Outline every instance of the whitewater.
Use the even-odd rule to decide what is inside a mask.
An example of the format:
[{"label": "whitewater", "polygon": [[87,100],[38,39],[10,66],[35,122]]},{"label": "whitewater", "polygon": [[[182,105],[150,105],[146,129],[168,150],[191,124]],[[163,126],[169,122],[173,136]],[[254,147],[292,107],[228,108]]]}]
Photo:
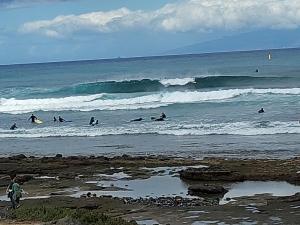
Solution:
[{"label": "whitewater", "polygon": [[101,127],[93,127],[92,129],[88,126],[79,127],[69,126],[48,126],[41,128],[20,129],[17,131],[8,131],[4,129],[0,129],[0,138],[34,138],[57,137],[92,137],[112,135],[129,135],[146,134],[163,135],[186,136],[191,135],[195,136],[214,135],[229,135],[250,136],[263,135],[286,134],[300,134],[300,125],[298,121],[284,122],[279,121],[269,122],[264,121],[255,123],[248,121],[243,122],[210,124],[179,124],[170,122],[165,124],[157,124],[154,126],[147,126],[134,124],[115,127],[108,126],[103,124]]},{"label": "whitewater", "polygon": [[130,110],[141,109],[158,108],[163,106],[167,106],[171,104],[182,103],[194,103],[208,101],[220,101],[227,100],[241,96],[250,95],[289,95],[300,96],[300,88],[293,88],[289,89],[235,89],[200,92],[196,91],[192,92],[188,91],[184,92],[169,92],[156,94],[144,95],[137,97],[123,98],[120,94],[117,99],[112,95],[104,94],[106,93],[101,94],[82,96],[75,96],[60,98],[31,99],[19,100],[14,98],[10,99],[0,98],[0,112],[5,113],[18,114],[41,111],[82,111],[105,110],[117,110],[126,109]]}]

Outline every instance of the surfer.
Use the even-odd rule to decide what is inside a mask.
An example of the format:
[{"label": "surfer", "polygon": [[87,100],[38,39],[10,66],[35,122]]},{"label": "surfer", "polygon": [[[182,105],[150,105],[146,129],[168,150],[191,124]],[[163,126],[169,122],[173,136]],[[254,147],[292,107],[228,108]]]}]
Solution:
[{"label": "surfer", "polygon": [[262,108],[257,112],[260,113],[264,113],[265,112],[263,108]]},{"label": "surfer", "polygon": [[14,130],[17,129],[17,126],[15,122],[10,128],[10,130]]},{"label": "surfer", "polygon": [[54,123],[55,122],[57,122],[57,120],[55,116],[53,118]]},{"label": "surfer", "polygon": [[59,122],[66,122],[66,120],[59,116],[58,118]]},{"label": "surfer", "polygon": [[136,118],[138,119],[134,119],[129,122],[135,122],[142,121],[144,119],[142,118]]},{"label": "surfer", "polygon": [[167,118],[165,113],[163,112],[162,112],[159,118],[153,117],[151,117],[151,120],[154,121],[163,121]]},{"label": "surfer", "polygon": [[258,73],[259,71],[257,68],[255,72]]},{"label": "surfer", "polygon": [[97,120],[91,124],[93,126],[98,125],[99,121],[98,123],[98,120]]},{"label": "surfer", "polygon": [[98,121],[97,119],[96,121],[94,117],[91,117],[89,124],[89,125],[94,126],[94,125],[98,125],[99,122]]},{"label": "surfer", "polygon": [[89,124],[90,125],[91,125],[95,122],[95,118],[93,117],[91,117]]},{"label": "surfer", "polygon": [[38,119],[37,118],[33,113],[28,120],[31,120],[32,123],[36,123],[34,122]]}]

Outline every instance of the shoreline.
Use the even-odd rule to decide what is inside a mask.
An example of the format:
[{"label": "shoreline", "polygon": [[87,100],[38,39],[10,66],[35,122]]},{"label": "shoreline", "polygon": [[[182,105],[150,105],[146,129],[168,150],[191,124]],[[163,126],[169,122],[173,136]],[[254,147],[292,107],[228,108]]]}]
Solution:
[{"label": "shoreline", "polygon": [[[81,209],[88,210],[84,213],[91,212],[104,213],[113,218],[121,218],[129,221],[133,220],[137,221],[152,220],[164,224],[192,224],[198,221],[213,221],[226,222],[235,217],[237,221],[254,221],[261,222],[266,221],[266,214],[272,214],[276,211],[274,218],[269,216],[269,222],[280,215],[280,219],[287,224],[294,224],[300,214],[300,195],[300,164],[300,157],[289,159],[255,159],[215,158],[207,157],[200,160],[189,158],[171,158],[164,156],[133,156],[127,155],[111,157],[99,156],[73,156],[63,157],[60,153],[52,157],[27,157],[23,155],[17,155],[10,157],[0,158],[0,185],[4,191],[9,180],[7,174],[16,172],[22,180],[24,190],[30,193],[28,197],[41,196],[49,196],[44,199],[30,199],[22,200],[22,206],[16,212],[18,217],[14,218],[7,217],[6,222],[11,221],[28,220],[28,216],[24,211],[39,210],[42,205],[49,207],[46,211],[58,207],[65,212]],[[231,188],[230,184],[247,184],[248,180],[258,187],[262,180],[264,185],[272,181],[271,185],[292,185],[295,190],[293,194],[274,196],[263,194],[226,198],[226,192],[230,193]],[[144,197],[126,197],[127,189],[136,188],[136,182],[141,183],[145,192]],[[146,193],[147,187],[154,186],[155,190],[165,189],[169,195],[153,197],[150,193]],[[200,192],[192,198],[184,193],[195,189]],[[177,195],[172,189],[178,182],[183,189],[178,190]],[[0,209],[5,209],[10,202],[1,200]],[[37,218],[29,220],[38,224],[44,224]],[[219,192],[211,194],[219,188],[224,188],[225,192]],[[219,203],[221,197],[228,202],[224,205]],[[115,198],[112,193],[122,193]],[[104,193],[110,193],[106,196],[100,196]],[[164,179],[167,186],[162,186]],[[133,193],[138,190],[132,190],[128,193]],[[277,208],[282,210],[277,212]]]},{"label": "shoreline", "polygon": [[[102,156],[118,156],[125,154],[140,156],[154,155],[158,156],[163,155],[170,157],[174,156],[187,158],[191,157],[200,159],[206,156],[216,157],[239,158],[264,158],[285,159],[300,156],[297,139],[297,134],[262,136],[238,137],[240,136],[221,135],[217,136],[213,135],[209,136],[181,136],[159,135],[144,135],[117,135],[97,137],[76,137],[44,138],[24,139],[20,138],[2,139],[2,144],[0,144],[2,155],[9,156],[16,154],[32,155],[37,157],[50,156],[60,153],[65,156],[78,155],[91,156],[89,155]],[[285,140],[279,142],[276,140]]]}]

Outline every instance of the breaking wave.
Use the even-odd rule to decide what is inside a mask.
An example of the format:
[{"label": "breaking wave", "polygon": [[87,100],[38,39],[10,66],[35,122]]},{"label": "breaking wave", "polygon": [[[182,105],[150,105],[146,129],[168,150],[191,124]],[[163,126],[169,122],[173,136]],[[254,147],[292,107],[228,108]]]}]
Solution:
[{"label": "breaking wave", "polygon": [[300,82],[299,78],[291,77],[265,77],[243,76],[206,76],[208,77],[184,78],[179,78],[155,80],[148,79],[115,81],[108,81],[87,83],[77,84],[69,86],[44,89],[40,88],[21,87],[17,88],[7,88],[0,91],[1,96],[8,97],[18,97],[22,98],[37,97],[44,98],[48,97],[59,96],[90,95],[102,93],[130,93],[153,92],[189,91],[198,91],[202,89],[215,88],[229,89],[230,88],[286,88],[285,84],[289,83],[290,87],[297,87],[296,84]]},{"label": "breaking wave", "polygon": [[5,98],[0,98],[0,113],[20,114],[25,113],[39,111],[89,111],[98,110],[143,109],[156,108],[173,104],[186,103],[195,103],[209,101],[222,101],[246,95],[300,95],[300,88],[274,89],[256,89],[251,88],[247,89],[233,89],[209,91],[184,91],[164,92],[148,94],[144,93],[144,95],[138,96],[134,96],[126,94],[98,94],[83,96],[75,96],[56,98],[25,99]]}]

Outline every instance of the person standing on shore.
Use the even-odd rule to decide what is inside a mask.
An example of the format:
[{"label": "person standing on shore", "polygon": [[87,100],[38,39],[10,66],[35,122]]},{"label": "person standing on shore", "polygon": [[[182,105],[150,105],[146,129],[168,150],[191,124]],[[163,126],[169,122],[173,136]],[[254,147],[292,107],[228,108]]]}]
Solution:
[{"label": "person standing on shore", "polygon": [[11,181],[10,179],[10,184],[8,186],[6,191],[7,195],[7,196],[10,200],[12,204],[12,208],[15,208],[15,203],[13,197],[13,185],[15,181],[16,176],[15,174],[11,174],[10,177]]},{"label": "person standing on shore", "polygon": [[12,196],[13,200],[13,208],[15,209],[19,207],[20,205],[20,198],[22,197],[22,193],[23,191],[21,187],[16,178],[14,178],[14,182],[12,186],[12,190],[13,194]]}]

